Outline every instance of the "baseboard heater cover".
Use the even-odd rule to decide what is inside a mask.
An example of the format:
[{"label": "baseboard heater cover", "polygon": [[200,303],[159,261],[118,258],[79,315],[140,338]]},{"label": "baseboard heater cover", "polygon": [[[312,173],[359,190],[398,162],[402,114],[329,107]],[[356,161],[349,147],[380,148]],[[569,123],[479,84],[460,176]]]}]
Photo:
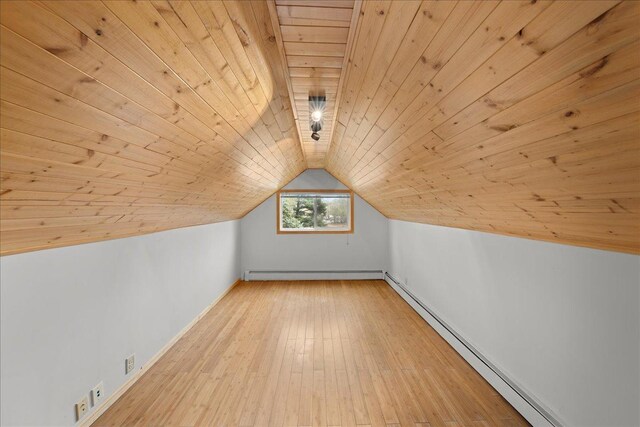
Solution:
[{"label": "baseboard heater cover", "polygon": [[558,417],[545,408],[534,398],[520,387],[485,357],[473,346],[430,309],[403,284],[385,271],[384,276],[388,284],[406,301],[479,373],[515,408],[534,426],[559,427],[563,425],[558,419]]},{"label": "baseboard heater cover", "polygon": [[375,280],[384,279],[384,270],[248,270],[244,272],[243,277],[245,281],[257,280],[261,281],[276,280]]}]

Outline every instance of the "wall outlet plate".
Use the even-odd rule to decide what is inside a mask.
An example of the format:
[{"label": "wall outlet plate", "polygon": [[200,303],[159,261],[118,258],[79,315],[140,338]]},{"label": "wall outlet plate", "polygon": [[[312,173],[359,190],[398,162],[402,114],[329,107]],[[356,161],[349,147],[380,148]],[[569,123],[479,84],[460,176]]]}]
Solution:
[{"label": "wall outlet plate", "polygon": [[103,399],[104,395],[104,386],[102,380],[99,384],[94,387],[91,391],[91,395],[92,405],[95,406]]},{"label": "wall outlet plate", "polygon": [[86,396],[83,396],[75,405],[76,413],[76,417],[78,421],[83,418],[86,414],[88,412],[89,408],[88,400]]},{"label": "wall outlet plate", "polygon": [[135,364],[135,356],[133,353],[132,355],[125,359],[125,374],[129,374],[130,373],[134,370]]}]

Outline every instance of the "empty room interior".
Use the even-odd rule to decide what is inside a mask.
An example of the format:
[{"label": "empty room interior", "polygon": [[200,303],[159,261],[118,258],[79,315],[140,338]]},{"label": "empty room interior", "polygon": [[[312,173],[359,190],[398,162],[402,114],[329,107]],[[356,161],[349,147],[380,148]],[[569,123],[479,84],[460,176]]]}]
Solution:
[{"label": "empty room interior", "polygon": [[145,0],[35,1],[0,1],[0,426],[147,426],[570,427],[640,427],[640,1],[598,0]]}]

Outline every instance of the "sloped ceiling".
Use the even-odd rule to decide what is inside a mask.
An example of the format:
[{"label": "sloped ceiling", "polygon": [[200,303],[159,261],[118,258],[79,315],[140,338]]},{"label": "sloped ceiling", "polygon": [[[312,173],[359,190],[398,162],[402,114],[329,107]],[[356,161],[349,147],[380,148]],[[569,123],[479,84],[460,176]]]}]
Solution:
[{"label": "sloped ceiling", "polygon": [[[361,0],[325,0],[321,1],[295,0],[268,0],[277,41],[286,67],[293,110],[308,167],[313,168],[323,168],[326,155],[333,132],[333,123],[336,112],[335,107],[339,101],[346,59],[351,48],[361,4]],[[313,140],[310,135],[310,115],[308,98],[310,94],[317,95],[325,95],[327,99],[322,132],[318,141]]]},{"label": "sloped ceiling", "polygon": [[484,231],[639,254],[640,248],[640,2],[596,1],[503,1],[454,2],[368,1],[363,4],[338,111],[335,134],[326,161],[326,169],[390,218]]},{"label": "sloped ceiling", "polygon": [[284,72],[266,2],[237,2],[51,1],[37,2],[1,2],[1,245],[3,254],[85,242],[239,218],[306,168],[292,113]]},{"label": "sloped ceiling", "polygon": [[[298,0],[230,1],[86,1],[0,2],[1,82],[0,242],[3,254],[67,245],[239,218],[308,167],[322,166],[390,218],[478,230],[640,254],[640,19],[640,1],[484,1]],[[306,121],[304,99],[309,88],[335,94],[328,136],[318,146],[301,140],[295,120]]]}]

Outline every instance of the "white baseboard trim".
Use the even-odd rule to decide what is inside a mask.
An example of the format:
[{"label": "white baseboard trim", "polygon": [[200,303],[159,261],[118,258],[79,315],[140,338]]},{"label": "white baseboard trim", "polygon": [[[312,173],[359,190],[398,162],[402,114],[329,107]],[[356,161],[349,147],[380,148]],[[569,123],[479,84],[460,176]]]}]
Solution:
[{"label": "white baseboard trim", "polygon": [[181,338],[201,319],[226,295],[242,280],[238,279],[221,294],[176,335],[136,372],[123,384],[101,404],[95,408],[88,416],[77,423],[78,427],[88,427],[94,422],[114,403],[165,354],[177,341]]},{"label": "white baseboard trim", "polygon": [[244,272],[243,279],[246,281],[268,281],[275,280],[279,281],[304,280],[379,280],[384,278],[384,271],[380,270],[326,270],[322,271],[302,270],[248,270]]},{"label": "white baseboard trim", "polygon": [[385,272],[385,281],[443,338],[485,379],[526,419],[535,427],[559,427],[563,425],[556,415],[542,405],[528,393],[525,392],[483,356],[473,347],[435,314],[430,311],[424,303],[420,301],[401,283]]}]

